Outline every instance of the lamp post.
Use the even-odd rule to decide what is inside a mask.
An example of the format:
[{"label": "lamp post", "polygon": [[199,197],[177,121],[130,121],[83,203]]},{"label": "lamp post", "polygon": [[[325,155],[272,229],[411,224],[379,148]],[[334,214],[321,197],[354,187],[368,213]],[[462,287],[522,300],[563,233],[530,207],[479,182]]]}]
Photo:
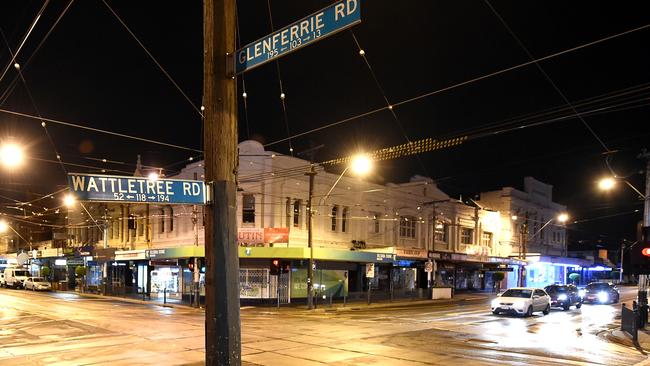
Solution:
[{"label": "lamp post", "polygon": [[[307,303],[310,310],[314,308],[313,297],[314,269],[313,246],[313,209],[314,181],[317,174],[314,163],[312,164],[309,171],[305,173],[309,178],[309,187],[307,207],[308,215],[307,217],[308,221],[308,245],[310,254],[308,267],[307,290]],[[372,169],[373,161],[367,154],[359,154],[352,157],[349,164],[340,175],[324,197],[319,201],[319,206],[324,203],[343,176],[350,168],[355,175],[362,176],[367,175]]]}]

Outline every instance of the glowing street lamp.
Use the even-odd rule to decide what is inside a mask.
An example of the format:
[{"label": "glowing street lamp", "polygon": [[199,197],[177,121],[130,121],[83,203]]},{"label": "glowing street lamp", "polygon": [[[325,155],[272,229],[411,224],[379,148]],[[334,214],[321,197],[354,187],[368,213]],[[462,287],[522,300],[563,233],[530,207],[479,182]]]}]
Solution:
[{"label": "glowing street lamp", "polygon": [[370,157],[364,154],[360,154],[352,157],[349,168],[351,169],[353,173],[359,176],[364,176],[368,174],[372,169],[373,163]]},{"label": "glowing street lamp", "polygon": [[563,224],[567,222],[569,218],[568,214],[566,213],[562,213],[558,215],[557,220],[558,222]]},{"label": "glowing street lamp", "polygon": [[598,183],[599,190],[608,191],[614,188],[616,184],[616,180],[614,178],[610,177],[605,177],[607,178],[602,178]]},{"label": "glowing street lamp", "polygon": [[7,231],[9,227],[9,226],[6,221],[2,220],[0,220],[0,233],[3,233]]},{"label": "glowing street lamp", "polygon": [[67,194],[64,198],[63,200],[66,207],[71,208],[75,205],[76,201],[75,197],[73,195],[69,194]]},{"label": "glowing street lamp", "polygon": [[152,172],[148,174],[148,179],[151,181],[157,181],[159,178],[159,174],[156,172]]},{"label": "glowing street lamp", "polygon": [[22,164],[23,160],[23,151],[21,147],[16,144],[12,143],[5,143],[0,149],[0,161],[5,167],[10,168],[14,168]]}]

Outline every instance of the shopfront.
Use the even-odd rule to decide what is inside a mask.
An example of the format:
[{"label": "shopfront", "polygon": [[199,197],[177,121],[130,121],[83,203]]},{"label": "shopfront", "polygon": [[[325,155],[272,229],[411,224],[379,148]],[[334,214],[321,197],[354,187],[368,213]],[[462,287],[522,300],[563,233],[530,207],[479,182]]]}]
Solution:
[{"label": "shopfront", "polygon": [[540,256],[533,256],[527,259],[528,263],[525,268],[525,282],[527,287],[537,287],[542,288],[554,284],[565,284],[569,283],[568,273],[574,272],[579,268],[581,269],[588,266],[592,263],[583,259],[564,257]]}]

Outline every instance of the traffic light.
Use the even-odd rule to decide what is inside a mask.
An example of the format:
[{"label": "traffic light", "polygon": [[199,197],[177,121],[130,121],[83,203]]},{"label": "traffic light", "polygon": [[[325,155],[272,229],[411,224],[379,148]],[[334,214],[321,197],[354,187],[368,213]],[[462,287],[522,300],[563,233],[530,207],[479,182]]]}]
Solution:
[{"label": "traffic light", "polygon": [[640,240],[630,248],[630,254],[631,273],[636,275],[643,274],[650,274],[650,227],[642,227]]},{"label": "traffic light", "polygon": [[271,270],[270,268],[271,275],[278,275],[280,272],[280,260],[278,259],[273,259],[271,262]]},{"label": "traffic light", "polygon": [[188,259],[188,269],[192,271],[194,270],[194,258],[192,257]]}]

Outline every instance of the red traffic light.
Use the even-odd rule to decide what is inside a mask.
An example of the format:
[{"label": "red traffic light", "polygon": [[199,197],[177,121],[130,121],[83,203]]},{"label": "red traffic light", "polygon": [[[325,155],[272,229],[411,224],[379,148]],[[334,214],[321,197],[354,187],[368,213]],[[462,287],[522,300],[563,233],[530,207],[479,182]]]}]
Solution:
[{"label": "red traffic light", "polygon": [[278,259],[274,259],[272,262],[272,263],[274,267],[278,267],[279,265],[279,261]]},{"label": "red traffic light", "polygon": [[643,256],[650,257],[650,247],[646,247],[641,250],[641,253]]}]

